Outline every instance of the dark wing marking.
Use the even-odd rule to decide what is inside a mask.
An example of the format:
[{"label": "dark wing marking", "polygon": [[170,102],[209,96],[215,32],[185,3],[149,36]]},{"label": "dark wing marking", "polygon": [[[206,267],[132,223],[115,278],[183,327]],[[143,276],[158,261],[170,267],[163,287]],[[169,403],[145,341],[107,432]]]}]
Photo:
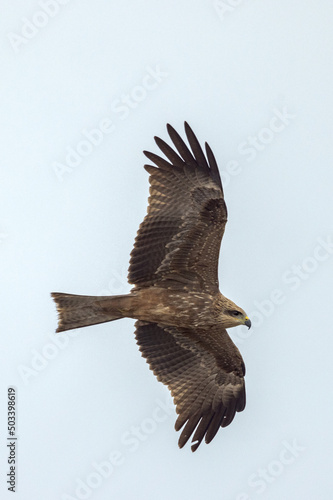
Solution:
[{"label": "dark wing marking", "polygon": [[155,138],[157,144],[169,161],[161,158],[153,153],[145,152],[146,156],[158,166],[145,165],[146,170],[150,173],[150,194],[147,214],[139,229],[131,255],[128,278],[129,282],[139,287],[146,287],[157,283],[161,286],[177,287],[178,286],[209,291],[218,291],[218,261],[221,241],[227,219],[227,211],[223,196],[222,186],[216,161],[210,147],[206,144],[206,158],[195,135],[186,122],[185,129],[191,151],[176,131],[169,124],[167,128],[171,139],[178,153],[161,139]]},{"label": "dark wing marking", "polygon": [[147,361],[159,381],[168,386],[174,399],[178,416],[175,425],[177,432],[184,426],[179,439],[179,448],[183,447],[193,434],[191,450],[196,450],[204,438],[207,444],[212,440],[220,427],[225,427],[231,423],[236,413],[242,411],[245,407],[245,384],[244,380],[245,368],[241,355],[224,329],[190,331],[171,327],[161,327],[156,324],[136,321],[136,338],[142,355]]}]

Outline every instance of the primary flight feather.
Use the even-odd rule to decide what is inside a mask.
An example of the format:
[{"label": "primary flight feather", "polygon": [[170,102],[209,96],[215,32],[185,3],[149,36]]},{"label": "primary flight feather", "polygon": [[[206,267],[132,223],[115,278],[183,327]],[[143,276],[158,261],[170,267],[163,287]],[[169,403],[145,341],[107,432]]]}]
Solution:
[{"label": "primary flight feather", "polygon": [[58,332],[115,320],[126,317],[136,319],[136,339],[140,350],[159,381],[168,386],[174,399],[178,416],[175,426],[177,431],[182,429],[178,444],[182,448],[191,437],[192,442],[191,449],[195,451],[204,438],[207,444],[213,439],[219,428],[229,425],[237,412],[245,408],[245,365],[238,350],[225,329],[240,325],[252,326],[244,310],[220,293],[218,279],[218,261],[221,242],[227,220],[227,210],[217,163],[209,145],[205,144],[205,155],[190,126],[185,121],[185,131],[190,149],[173,127],[167,125],[168,132],[175,149],[156,136],[154,141],[168,160],[149,152],[143,152],[154,165],[144,165],[149,174],[150,194],[147,214],[139,228],[130,260],[128,279],[134,286],[130,294],[106,297],[52,293],[59,313]]}]

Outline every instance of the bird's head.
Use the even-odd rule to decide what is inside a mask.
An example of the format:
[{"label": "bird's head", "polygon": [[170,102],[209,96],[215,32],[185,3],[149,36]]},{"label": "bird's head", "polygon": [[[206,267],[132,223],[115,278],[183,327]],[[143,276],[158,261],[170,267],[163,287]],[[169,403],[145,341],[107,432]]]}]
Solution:
[{"label": "bird's head", "polygon": [[224,297],[223,304],[223,308],[221,312],[221,317],[224,328],[229,328],[241,325],[246,325],[249,329],[251,326],[251,322],[245,311],[230,300]]}]

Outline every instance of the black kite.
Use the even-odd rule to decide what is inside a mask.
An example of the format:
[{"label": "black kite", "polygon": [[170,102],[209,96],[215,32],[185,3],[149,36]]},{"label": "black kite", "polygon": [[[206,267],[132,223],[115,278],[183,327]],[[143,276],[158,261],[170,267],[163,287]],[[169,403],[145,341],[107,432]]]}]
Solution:
[{"label": "black kite", "polygon": [[205,143],[206,157],[189,125],[185,122],[185,131],[191,150],[171,126],[167,125],[168,132],[177,152],[157,136],[154,140],[169,161],[149,152],[144,153],[156,166],[144,165],[150,176],[150,194],[147,214],[139,229],[131,255],[128,279],[134,286],[130,294],[107,297],[74,295],[52,292],[59,314],[59,324],[57,332],[110,321],[125,317],[136,318],[136,339],[142,354],[159,380],[168,386],[174,399],[178,416],[175,426],[177,431],[182,428],[178,446],[183,447],[193,433],[191,451],[196,450],[203,439],[208,443],[213,439],[219,428],[229,425],[237,412],[245,408],[245,365],[239,352],[225,329],[240,325],[252,326],[245,311],[220,293],[218,281],[218,261],[221,241],[227,220],[227,211],[217,164],[209,145]]}]

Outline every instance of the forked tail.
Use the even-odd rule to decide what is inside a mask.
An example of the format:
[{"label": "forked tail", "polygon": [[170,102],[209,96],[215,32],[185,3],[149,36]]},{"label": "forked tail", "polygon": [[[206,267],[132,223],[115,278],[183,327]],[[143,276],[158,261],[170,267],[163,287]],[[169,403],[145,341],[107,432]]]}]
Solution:
[{"label": "forked tail", "polygon": [[123,295],[107,297],[77,295],[55,292],[51,294],[56,304],[58,312],[58,327],[56,332],[79,328],[87,326],[115,320],[125,317],[129,311],[129,307],[132,297],[128,295]]}]

